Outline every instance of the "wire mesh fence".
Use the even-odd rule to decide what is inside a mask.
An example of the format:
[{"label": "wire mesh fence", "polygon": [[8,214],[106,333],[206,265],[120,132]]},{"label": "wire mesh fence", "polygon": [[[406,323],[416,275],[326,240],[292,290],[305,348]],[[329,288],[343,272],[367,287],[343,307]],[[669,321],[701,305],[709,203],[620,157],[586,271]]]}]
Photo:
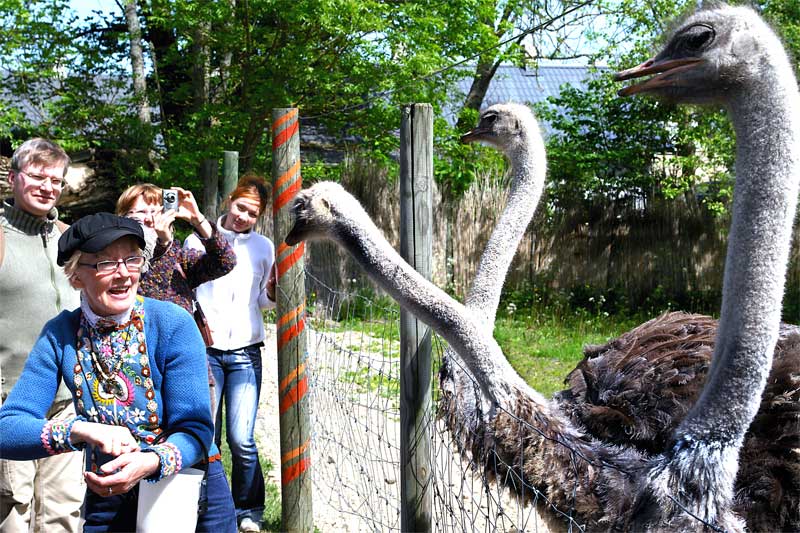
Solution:
[{"label": "wire mesh fence", "polygon": [[[314,522],[323,531],[401,531],[400,318],[399,307],[388,297],[377,293],[362,277],[348,280],[349,289],[334,289],[305,269],[307,304],[306,326],[312,435]],[[587,482],[601,470],[615,473],[619,491],[637,476],[621,463],[595,451],[579,439],[570,443],[556,430],[538,427],[537,416],[511,414],[495,405],[494,419],[505,417],[508,434],[485,447],[476,462],[468,451],[489,434],[478,420],[453,422],[445,408],[447,401],[447,381],[440,388],[439,371],[445,359],[470,380],[458,358],[447,358],[445,342],[434,336],[432,379],[434,385],[432,407],[429,415],[431,462],[432,526],[434,531],[508,532],[549,532],[547,521],[558,523],[557,529],[572,532],[587,530],[577,509],[586,512],[593,496],[587,493]],[[674,499],[673,503],[709,530],[722,531],[715,523],[704,522]],[[547,463],[546,469],[559,469],[559,474],[548,482],[533,473]],[[546,446],[551,452],[526,454],[520,451]],[[461,397],[463,407],[475,398]],[[547,495],[541,493],[539,483],[547,485]]]},{"label": "wire mesh fence", "polygon": [[[324,498],[326,506],[340,513],[342,528],[363,531],[401,531],[400,432],[400,371],[399,308],[390,300],[363,288],[363,280],[350,279],[351,290],[336,290],[306,271],[308,303],[307,333],[311,382],[313,470],[315,501]],[[432,461],[433,527],[437,531],[548,531],[534,509],[543,502],[532,487],[528,487],[525,504],[482,474],[483,468],[473,464],[459,452],[457,444],[438,411],[440,392],[435,384],[433,410],[428,419],[432,427]],[[437,338],[434,342],[434,384],[446,345]],[[498,465],[497,476],[512,475],[510,468]]]}]

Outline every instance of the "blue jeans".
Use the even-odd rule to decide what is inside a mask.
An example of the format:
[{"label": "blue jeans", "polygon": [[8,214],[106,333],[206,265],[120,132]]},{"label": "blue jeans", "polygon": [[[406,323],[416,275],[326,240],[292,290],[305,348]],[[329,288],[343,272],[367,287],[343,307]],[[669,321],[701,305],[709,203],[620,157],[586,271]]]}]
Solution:
[{"label": "blue jeans", "polygon": [[236,517],[230,491],[221,460],[209,463],[209,470],[207,484],[208,507],[206,512],[198,517],[196,532],[221,533],[237,533]]},{"label": "blue jeans", "polygon": [[255,345],[235,350],[227,351],[208,348],[208,359],[216,385],[215,440],[219,448],[221,444],[222,404],[225,403],[227,441],[232,457],[232,470],[231,491],[238,521],[248,517],[257,522],[261,521],[265,504],[265,485],[254,436],[254,429],[260,392],[262,371],[260,346]]},{"label": "blue jeans", "polygon": [[84,504],[84,511],[85,521],[83,533],[125,532],[134,532],[136,528],[138,495],[138,484],[127,493],[108,497],[102,497],[87,489]]}]

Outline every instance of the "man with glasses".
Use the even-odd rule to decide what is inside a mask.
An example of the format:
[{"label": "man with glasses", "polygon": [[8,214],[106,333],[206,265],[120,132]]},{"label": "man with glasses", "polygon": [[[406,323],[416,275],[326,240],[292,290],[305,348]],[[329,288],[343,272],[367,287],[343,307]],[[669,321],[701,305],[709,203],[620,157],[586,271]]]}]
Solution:
[{"label": "man with glasses", "polygon": [[[14,196],[4,201],[0,209],[0,405],[19,378],[28,356],[45,323],[63,310],[72,310],[79,306],[79,293],[71,287],[62,270],[56,264],[59,238],[62,233],[55,206],[61,194],[70,160],[62,148],[47,139],[35,138],[24,142],[13,154],[8,179]],[[85,492],[82,455],[75,452],[33,461],[0,461],[0,533],[36,531],[79,531],[80,510]],[[67,418],[75,416],[71,395],[62,382],[54,402],[48,414],[49,418]]]}]

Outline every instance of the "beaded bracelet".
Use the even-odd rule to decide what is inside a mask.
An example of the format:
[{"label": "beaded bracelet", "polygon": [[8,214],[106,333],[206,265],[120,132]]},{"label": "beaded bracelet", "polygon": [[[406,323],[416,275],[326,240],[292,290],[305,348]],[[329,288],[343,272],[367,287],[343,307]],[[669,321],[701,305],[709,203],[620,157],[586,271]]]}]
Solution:
[{"label": "beaded bracelet", "polygon": [[79,443],[76,447],[71,441],[71,434],[73,426],[76,421],[86,421],[86,418],[81,415],[78,415],[71,420],[66,426],[65,435],[65,441],[67,446],[73,451],[82,451],[85,447],[86,444],[83,442]]},{"label": "beaded bracelet", "polygon": [[70,441],[72,427],[75,421],[79,420],[86,420],[81,415],[68,420],[62,419],[50,419],[44,426],[40,438],[43,446],[50,455],[55,455],[69,451],[79,451],[83,449],[82,445],[79,447],[74,446]]}]

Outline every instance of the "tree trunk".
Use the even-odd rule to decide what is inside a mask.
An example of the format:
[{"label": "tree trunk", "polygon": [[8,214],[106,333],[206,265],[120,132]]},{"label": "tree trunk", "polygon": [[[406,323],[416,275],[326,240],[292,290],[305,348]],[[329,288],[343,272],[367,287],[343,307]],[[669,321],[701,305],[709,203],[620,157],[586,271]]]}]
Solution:
[{"label": "tree trunk", "polygon": [[[214,98],[214,102],[224,102],[228,95],[230,74],[232,62],[233,53],[229,45],[226,42],[225,50],[220,60],[220,88]],[[230,28],[235,20],[236,4],[236,0],[229,0],[231,12],[231,19],[225,23],[226,31],[231,31]]]},{"label": "tree trunk", "polygon": [[[494,62],[492,58],[482,57],[478,62],[470,89],[466,97],[462,110],[469,109],[479,111],[484,100],[490,84],[495,74],[500,62]],[[457,124],[458,130],[467,130],[473,126],[472,119],[467,119],[462,113],[459,117]]]},{"label": "tree trunk", "polygon": [[145,32],[150,50],[150,56],[153,63],[153,77],[158,97],[158,104],[160,112],[160,130],[167,153],[169,153],[172,140],[170,135],[172,126],[181,123],[187,110],[186,98],[181,97],[180,87],[189,77],[183,65],[179,66],[170,61],[170,57],[177,53],[177,35],[168,27],[169,15],[169,7],[165,0],[152,0],[140,6],[145,24]]},{"label": "tree trunk", "polygon": [[263,111],[251,110],[250,115],[250,121],[242,143],[240,154],[241,173],[245,173],[253,168],[256,150],[262,139],[265,128],[268,126],[267,120],[268,112]]},{"label": "tree trunk", "polygon": [[125,13],[130,40],[130,55],[132,67],[133,89],[137,107],[139,119],[142,124],[151,125],[151,119],[144,68],[142,41],[136,0],[127,0],[125,7]]},{"label": "tree trunk", "polygon": [[[191,48],[193,57],[192,70],[193,111],[200,111],[209,100],[209,64],[210,66],[209,53],[208,38],[210,31],[210,22],[204,21],[198,24],[194,31],[194,40]],[[202,129],[208,125],[205,123],[201,123],[197,126]]]}]

